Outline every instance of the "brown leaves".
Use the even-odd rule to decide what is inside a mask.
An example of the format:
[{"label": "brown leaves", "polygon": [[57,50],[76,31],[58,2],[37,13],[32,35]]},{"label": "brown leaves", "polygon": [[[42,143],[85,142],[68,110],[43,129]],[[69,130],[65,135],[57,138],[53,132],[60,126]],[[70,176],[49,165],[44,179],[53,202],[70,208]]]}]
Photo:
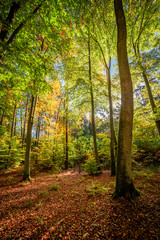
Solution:
[{"label": "brown leaves", "polygon": [[[148,175],[149,179],[145,178],[144,174],[140,175],[136,183],[136,187],[143,185],[141,197],[137,203],[127,202],[123,197],[117,202],[111,199],[110,196],[114,189],[113,178],[110,177],[110,172],[108,171],[101,175],[93,177],[87,175],[83,176],[77,173],[71,174],[71,172],[67,172],[56,175],[50,175],[38,173],[38,174],[31,183],[25,184],[19,183],[21,176],[16,173],[8,175],[5,173],[0,175],[0,181],[4,183],[1,188],[1,201],[0,210],[1,214],[0,233],[0,239],[79,239],[139,239],[158,239],[159,223],[159,209],[158,200],[160,176],[159,173]],[[99,195],[95,194],[94,196],[89,198],[85,189],[93,186],[98,184],[99,188],[106,188],[110,189],[105,194]],[[59,191],[50,191],[50,185],[59,185]],[[48,194],[39,194],[43,191]],[[7,188],[10,184],[13,188]],[[11,178],[8,184],[8,177]],[[151,187],[152,183],[154,187]]]}]

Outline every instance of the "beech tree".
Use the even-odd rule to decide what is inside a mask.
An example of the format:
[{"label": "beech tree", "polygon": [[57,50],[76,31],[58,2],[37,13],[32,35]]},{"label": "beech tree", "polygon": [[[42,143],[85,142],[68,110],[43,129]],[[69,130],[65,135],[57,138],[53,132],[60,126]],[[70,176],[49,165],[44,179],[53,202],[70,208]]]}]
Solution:
[{"label": "beech tree", "polygon": [[120,77],[121,91],[121,107],[119,127],[118,144],[118,152],[117,167],[116,182],[116,186],[115,191],[113,195],[114,198],[121,196],[132,198],[137,197],[139,193],[134,186],[132,175],[131,150],[132,152],[132,136],[133,114],[133,94],[132,83],[129,65],[128,61],[126,41],[127,39],[127,32],[124,12],[123,9],[122,0],[114,0],[115,13],[116,17],[117,29],[117,52],[119,72]]}]

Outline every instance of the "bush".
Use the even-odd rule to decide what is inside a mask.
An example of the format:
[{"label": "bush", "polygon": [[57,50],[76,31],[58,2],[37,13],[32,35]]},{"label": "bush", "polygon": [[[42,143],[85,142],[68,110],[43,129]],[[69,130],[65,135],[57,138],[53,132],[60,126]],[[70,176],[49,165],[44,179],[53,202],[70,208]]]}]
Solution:
[{"label": "bush", "polygon": [[92,175],[100,174],[101,172],[101,168],[98,164],[95,159],[91,158],[87,159],[87,160],[85,164],[84,170],[88,173]]},{"label": "bush", "polygon": [[5,169],[12,167],[18,167],[24,159],[24,151],[21,147],[21,145],[20,141],[16,136],[12,138],[12,141],[10,138],[7,133],[6,135],[3,135],[3,139],[0,140],[0,170]]}]

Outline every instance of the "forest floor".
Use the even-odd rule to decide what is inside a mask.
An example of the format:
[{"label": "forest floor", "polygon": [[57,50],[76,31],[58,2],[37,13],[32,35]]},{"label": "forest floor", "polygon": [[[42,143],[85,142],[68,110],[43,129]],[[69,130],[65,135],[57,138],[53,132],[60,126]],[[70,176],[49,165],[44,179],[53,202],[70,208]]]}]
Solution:
[{"label": "forest floor", "polygon": [[103,174],[96,176],[89,176],[83,173],[80,174],[76,172],[72,173],[71,171],[58,174],[44,173],[40,173],[34,174],[31,182],[19,182],[22,178],[22,171],[13,170],[15,171],[0,173],[0,240],[19,239],[20,240],[31,239],[88,239],[108,239],[120,240],[124,239],[128,240],[132,239],[145,240],[159,239],[160,233],[160,204],[159,200],[160,180],[160,173],[156,172],[137,171],[134,173],[135,179],[135,186],[139,189],[141,194],[138,200],[134,202],[129,202],[122,198],[117,201],[112,200],[111,196],[114,190],[115,182],[115,177],[110,177],[110,172],[105,170]]}]

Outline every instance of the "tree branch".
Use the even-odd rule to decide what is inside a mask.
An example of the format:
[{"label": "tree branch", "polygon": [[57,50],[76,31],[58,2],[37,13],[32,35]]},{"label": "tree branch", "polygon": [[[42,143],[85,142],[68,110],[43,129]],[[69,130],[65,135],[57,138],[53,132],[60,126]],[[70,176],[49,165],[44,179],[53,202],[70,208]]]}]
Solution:
[{"label": "tree branch", "polygon": [[[0,38],[3,42],[7,37],[8,33],[8,31],[14,19],[15,15],[20,8],[20,0],[19,2],[15,3],[17,2],[13,2],[7,17],[5,21],[3,21],[4,25],[3,27],[3,24],[1,30],[0,34]],[[2,18],[1,19],[2,21]]]},{"label": "tree branch", "polygon": [[27,20],[31,18],[32,16],[33,15],[37,13],[37,12],[40,8],[42,5],[43,4],[41,4],[37,6],[32,13],[33,14],[29,16],[27,19],[20,23],[20,25],[16,28],[7,42],[8,45],[10,45],[13,41],[16,36],[22,28],[27,21]]}]

